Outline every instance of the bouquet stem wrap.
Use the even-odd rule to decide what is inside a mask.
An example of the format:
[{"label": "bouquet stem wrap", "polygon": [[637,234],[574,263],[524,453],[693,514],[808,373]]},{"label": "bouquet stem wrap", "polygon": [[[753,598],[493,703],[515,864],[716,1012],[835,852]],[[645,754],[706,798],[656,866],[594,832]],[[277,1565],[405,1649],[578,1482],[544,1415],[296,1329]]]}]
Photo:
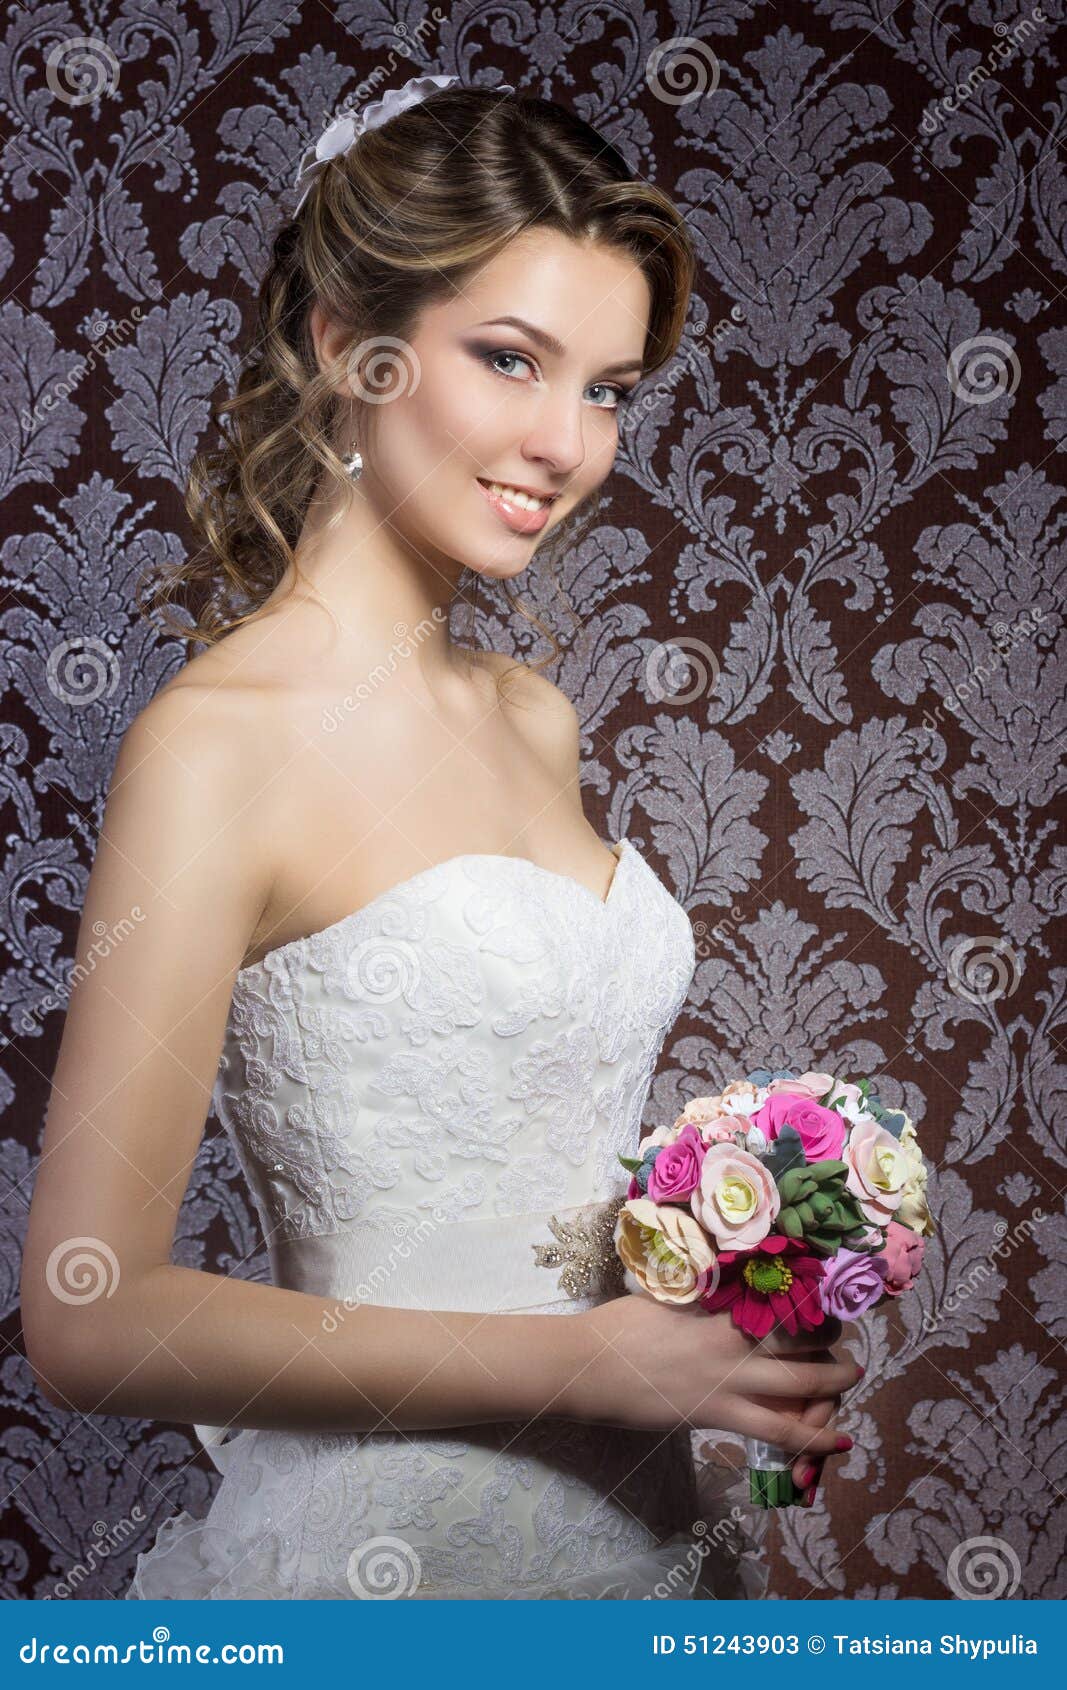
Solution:
[{"label": "bouquet stem wrap", "polygon": [[799,1504],[801,1496],[793,1481],[791,1471],[794,1458],[785,1450],[766,1441],[746,1438],[744,1442],[749,1471],[750,1499],[754,1506],[768,1508]]}]

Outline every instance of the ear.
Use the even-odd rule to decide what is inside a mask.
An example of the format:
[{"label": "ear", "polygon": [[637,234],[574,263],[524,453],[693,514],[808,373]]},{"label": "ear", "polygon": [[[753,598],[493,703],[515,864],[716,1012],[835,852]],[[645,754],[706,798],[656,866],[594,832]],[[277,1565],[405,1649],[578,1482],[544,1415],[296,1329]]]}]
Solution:
[{"label": "ear", "polygon": [[310,324],[318,367],[321,373],[334,375],[337,392],[340,396],[349,398],[354,397],[348,378],[347,370],[343,355],[347,342],[347,336],[342,327],[329,319],[320,304],[316,302],[311,309]]}]

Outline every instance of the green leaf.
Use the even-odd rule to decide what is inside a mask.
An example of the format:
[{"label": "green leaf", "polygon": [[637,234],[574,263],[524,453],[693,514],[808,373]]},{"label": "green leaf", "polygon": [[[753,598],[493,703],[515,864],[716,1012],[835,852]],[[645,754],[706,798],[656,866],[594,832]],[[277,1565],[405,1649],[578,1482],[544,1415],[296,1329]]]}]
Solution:
[{"label": "green leaf", "polygon": [[618,1159],[627,1170],[634,1174],[642,1165],[642,1159],[629,1157],[619,1154]]}]

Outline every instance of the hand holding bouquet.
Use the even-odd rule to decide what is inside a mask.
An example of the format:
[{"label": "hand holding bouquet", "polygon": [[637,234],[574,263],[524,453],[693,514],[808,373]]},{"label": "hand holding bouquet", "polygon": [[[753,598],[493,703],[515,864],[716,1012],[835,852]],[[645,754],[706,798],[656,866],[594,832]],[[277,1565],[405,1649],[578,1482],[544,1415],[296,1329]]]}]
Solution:
[{"label": "hand holding bouquet", "polygon": [[[926,1197],[927,1170],[909,1116],[885,1109],[867,1081],[841,1082],[828,1073],[757,1070],[713,1096],[695,1097],[670,1128],[660,1128],[642,1141],[637,1158],[619,1157],[632,1176],[628,1196],[619,1213],[614,1237],[629,1288],[669,1303],[699,1303],[710,1312],[729,1307],[734,1324],[756,1341],[779,1325],[789,1332],[814,1331],[828,1318],[853,1319],[911,1287],[921,1267],[925,1238],[934,1232]],[[752,1500],[766,1507],[797,1502],[787,1452],[746,1439]]]}]

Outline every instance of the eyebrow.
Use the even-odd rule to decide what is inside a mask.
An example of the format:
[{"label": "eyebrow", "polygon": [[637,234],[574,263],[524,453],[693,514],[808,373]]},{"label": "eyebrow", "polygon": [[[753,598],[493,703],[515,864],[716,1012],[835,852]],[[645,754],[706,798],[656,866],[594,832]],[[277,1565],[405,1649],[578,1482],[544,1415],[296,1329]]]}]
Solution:
[{"label": "eyebrow", "polygon": [[[477,326],[508,325],[519,329],[525,333],[536,343],[559,358],[565,355],[565,348],[556,337],[517,316],[507,315],[483,323]],[[642,360],[624,360],[603,367],[604,373],[620,373],[632,370],[641,372],[644,366]]]}]

